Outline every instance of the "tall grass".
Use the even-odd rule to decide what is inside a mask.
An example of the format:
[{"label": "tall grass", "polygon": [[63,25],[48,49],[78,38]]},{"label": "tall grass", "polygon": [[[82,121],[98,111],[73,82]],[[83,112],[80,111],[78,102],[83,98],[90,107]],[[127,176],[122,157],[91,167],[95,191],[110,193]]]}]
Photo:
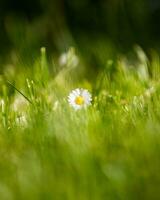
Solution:
[{"label": "tall grass", "polygon": [[[46,56],[45,48],[41,48],[41,55],[35,62],[31,68],[23,68],[22,64],[18,63],[13,66],[9,66],[1,77],[0,105],[0,200],[22,199],[26,200],[47,199],[92,200],[107,199],[112,200],[159,199],[160,176],[159,172],[160,164],[160,86],[158,73],[160,69],[159,58],[156,52],[152,53],[153,57],[150,62],[140,47],[136,47],[137,58],[132,62],[122,55],[116,60],[109,60],[106,65],[100,72],[92,83],[86,81],[83,75],[83,65],[73,49],[60,57],[60,62],[48,63]],[[67,96],[71,90],[78,87],[87,88],[92,94],[93,98],[92,105],[86,109],[76,111],[70,107],[67,101]]]}]

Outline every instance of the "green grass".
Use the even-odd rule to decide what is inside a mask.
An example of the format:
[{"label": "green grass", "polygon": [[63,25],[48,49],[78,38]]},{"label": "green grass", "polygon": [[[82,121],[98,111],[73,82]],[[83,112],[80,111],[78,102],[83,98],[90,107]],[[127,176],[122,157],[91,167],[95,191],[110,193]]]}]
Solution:
[{"label": "green grass", "polygon": [[[86,80],[82,61],[75,63],[76,55],[72,48],[67,55],[67,59],[63,67],[59,67],[58,62],[48,64],[45,55],[45,49],[41,50],[42,55],[37,59],[31,68],[25,66],[25,64],[19,61],[5,68],[4,73],[1,77],[0,96],[1,100],[0,109],[0,200],[7,200],[39,199],[48,200],[54,199],[83,200],[134,200],[141,199],[150,200],[159,199],[160,177],[160,87],[159,75],[160,67],[159,58],[156,53],[152,53],[152,61],[149,61],[141,49],[137,48],[137,57],[133,63],[122,56],[113,61],[109,60],[106,65],[97,76],[95,80],[88,81]],[[67,101],[67,96],[71,90],[78,87],[87,88],[92,94],[93,98],[92,105],[84,110],[76,111],[70,107]],[[22,92],[22,96],[16,89]],[[7,81],[12,82],[9,85]],[[50,73],[48,70],[49,65]]]}]

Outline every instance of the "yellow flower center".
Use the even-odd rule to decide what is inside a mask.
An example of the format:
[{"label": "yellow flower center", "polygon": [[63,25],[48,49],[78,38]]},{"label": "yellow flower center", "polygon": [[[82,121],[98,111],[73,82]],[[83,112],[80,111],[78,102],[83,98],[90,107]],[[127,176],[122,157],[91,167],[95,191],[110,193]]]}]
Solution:
[{"label": "yellow flower center", "polygon": [[82,96],[78,96],[77,98],[76,96],[75,103],[78,105],[83,105],[84,103],[84,98]]}]

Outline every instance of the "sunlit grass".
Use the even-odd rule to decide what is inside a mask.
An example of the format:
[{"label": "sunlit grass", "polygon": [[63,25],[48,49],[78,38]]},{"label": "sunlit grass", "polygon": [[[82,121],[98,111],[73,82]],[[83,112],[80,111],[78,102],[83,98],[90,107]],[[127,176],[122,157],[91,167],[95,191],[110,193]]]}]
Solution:
[{"label": "sunlit grass", "polygon": [[[20,70],[19,66],[12,66],[1,76],[0,125],[0,199],[34,199],[63,199],[76,200],[123,199],[129,200],[142,199],[158,199],[159,195],[160,176],[159,174],[160,160],[159,158],[160,150],[160,84],[158,74],[160,67],[157,54],[153,54],[152,62],[149,61],[143,51],[138,47],[136,47],[137,57],[134,63],[122,56],[116,60],[109,60],[104,68],[97,74],[97,78],[91,83],[84,78],[80,60],[72,49],[67,53],[60,57],[60,61],[50,67],[46,58],[45,48],[41,48],[41,55],[30,68]],[[87,108],[76,111],[68,104],[67,97],[72,90],[78,87],[88,89],[92,95],[92,105]]]}]

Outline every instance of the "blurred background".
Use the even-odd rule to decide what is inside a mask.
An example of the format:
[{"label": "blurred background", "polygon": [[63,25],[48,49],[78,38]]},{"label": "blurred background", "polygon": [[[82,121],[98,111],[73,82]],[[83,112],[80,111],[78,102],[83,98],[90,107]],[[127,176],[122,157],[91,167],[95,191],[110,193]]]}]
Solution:
[{"label": "blurred background", "polygon": [[153,48],[159,51],[160,47],[160,28],[159,24],[160,20],[160,0],[94,0],[13,0],[0,0],[0,63],[4,63],[13,58],[15,53],[19,55],[23,61],[32,62],[42,46],[46,46],[48,54],[58,55],[67,50],[70,46],[74,46],[87,63],[94,68],[97,69],[105,63],[107,59],[113,58],[119,53],[128,54],[136,43],[141,46],[145,52],[149,52]]}]

